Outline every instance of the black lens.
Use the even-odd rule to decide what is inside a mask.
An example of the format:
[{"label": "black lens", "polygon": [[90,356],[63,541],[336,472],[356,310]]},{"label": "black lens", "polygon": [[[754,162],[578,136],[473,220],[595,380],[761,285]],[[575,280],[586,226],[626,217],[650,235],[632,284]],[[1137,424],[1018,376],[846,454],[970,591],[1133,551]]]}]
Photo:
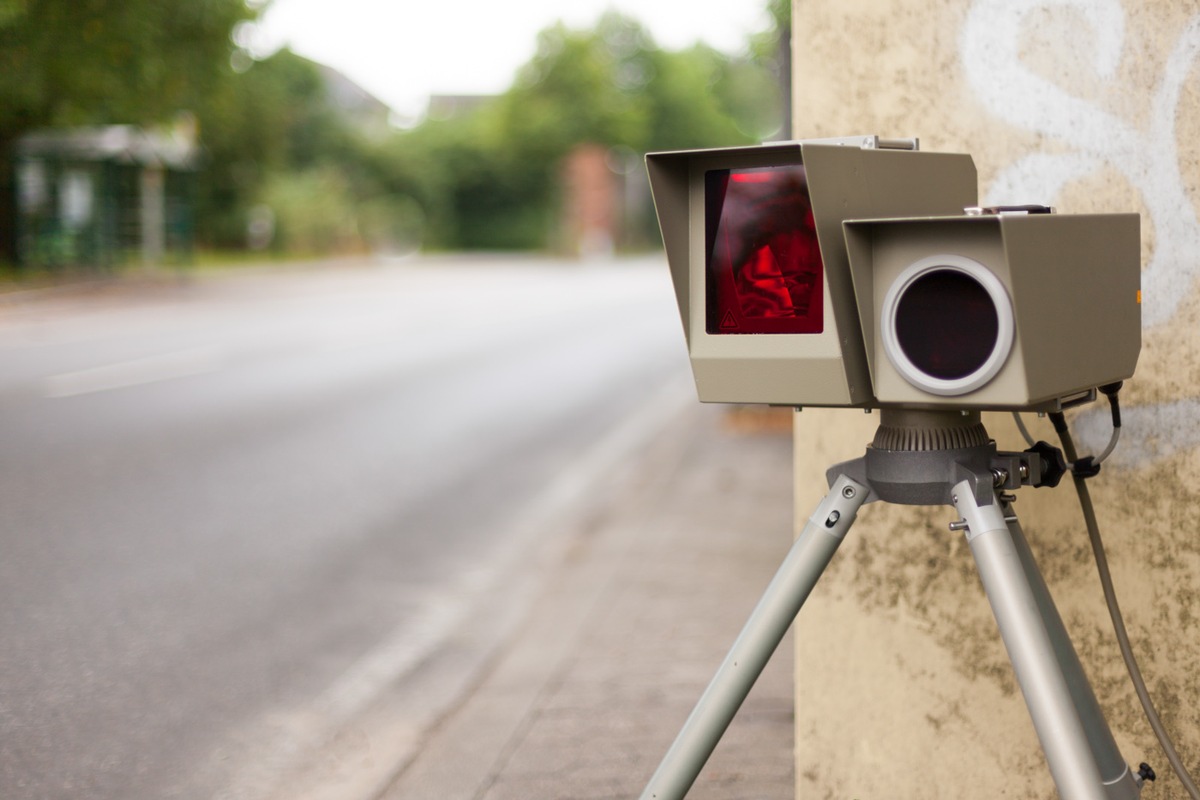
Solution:
[{"label": "black lens", "polygon": [[996,346],[999,330],[999,320],[995,304],[987,291],[976,279],[961,271],[947,268],[933,270],[921,275],[906,288],[896,306],[895,319],[896,341],[914,367],[935,379],[954,380],[965,378],[975,373],[984,365]]}]

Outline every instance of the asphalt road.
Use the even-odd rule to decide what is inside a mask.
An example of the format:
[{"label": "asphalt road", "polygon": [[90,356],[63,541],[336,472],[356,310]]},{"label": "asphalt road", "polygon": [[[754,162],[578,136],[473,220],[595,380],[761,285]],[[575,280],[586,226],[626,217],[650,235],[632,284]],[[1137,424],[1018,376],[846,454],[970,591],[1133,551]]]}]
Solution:
[{"label": "asphalt road", "polygon": [[269,730],[295,751],[320,739],[294,733],[364,709],[376,694],[441,645],[467,610],[462,604],[523,538],[554,535],[528,523],[554,486],[564,501],[564,477],[584,481],[597,456],[654,431],[648,405],[669,412],[687,363],[663,262],[590,265],[445,259],[155,281],[0,300],[0,798],[250,798],[273,781]]}]

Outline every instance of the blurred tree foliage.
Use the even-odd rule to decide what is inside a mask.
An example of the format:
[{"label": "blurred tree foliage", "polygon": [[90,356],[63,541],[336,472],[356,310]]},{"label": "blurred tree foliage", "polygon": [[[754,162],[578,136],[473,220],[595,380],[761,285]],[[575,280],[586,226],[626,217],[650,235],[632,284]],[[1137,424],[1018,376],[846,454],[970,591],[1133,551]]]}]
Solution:
[{"label": "blurred tree foliage", "polygon": [[80,125],[107,122],[155,123],[196,105],[221,78],[235,48],[230,34],[239,23],[253,19],[256,13],[242,0],[0,0],[0,95],[4,107],[0,117],[0,135],[34,127]]},{"label": "blurred tree foliage", "polygon": [[768,0],[766,9],[771,21],[767,29],[750,38],[750,54],[754,62],[766,70],[771,76],[778,90],[781,109],[781,138],[792,138],[792,14],[792,0]]},{"label": "blurred tree foliage", "polygon": [[[246,222],[250,209],[265,203],[273,208],[290,189],[325,206],[334,199],[349,204],[348,174],[331,183],[330,172],[362,172],[363,153],[355,130],[333,110],[323,78],[313,63],[284,49],[261,61],[249,61],[229,73],[197,107],[204,157],[196,198],[201,244],[208,247],[237,248],[246,244]],[[345,243],[347,237],[309,236],[296,230],[297,242]],[[304,205],[290,200],[275,211],[276,215]],[[301,221],[293,220],[289,227],[297,230]],[[329,192],[316,189],[324,181]],[[315,209],[308,218],[320,218]],[[321,224],[333,224],[330,217]]]},{"label": "blurred tree foliage", "polygon": [[[256,61],[237,44],[262,3],[258,0],[0,0],[0,154],[4,167],[0,214],[11,215],[10,146],[20,134],[39,127],[122,123],[167,124],[185,109],[197,119],[205,155],[196,190],[198,239],[202,247],[247,247],[247,220],[269,218],[274,223],[275,247],[293,251],[322,252],[368,248],[542,248],[554,241],[562,159],[584,142],[609,147],[619,163],[641,175],[640,155],[649,150],[752,143],[778,134],[785,112],[779,89],[778,30],[752,39],[744,56],[731,56],[700,44],[677,52],[660,49],[640,23],[610,11],[585,31],[554,24],[539,35],[536,51],[504,94],[448,118],[429,117],[411,129],[368,130],[335,108],[320,67],[286,50]],[[786,22],[788,0],[768,0],[776,26]]]},{"label": "blurred tree foliage", "polygon": [[[409,193],[426,210],[430,223],[426,243],[435,247],[543,247],[552,238],[557,215],[558,174],[562,160],[577,144],[590,143],[611,147],[614,153],[641,154],[650,150],[753,143],[780,131],[783,110],[771,71],[753,56],[733,57],[700,44],[678,52],[661,50],[638,22],[610,11],[589,30],[572,30],[559,23],[540,33],[535,55],[518,73],[511,89],[466,117],[429,121],[388,141],[378,154],[390,190]],[[652,229],[652,218],[642,227]]]}]

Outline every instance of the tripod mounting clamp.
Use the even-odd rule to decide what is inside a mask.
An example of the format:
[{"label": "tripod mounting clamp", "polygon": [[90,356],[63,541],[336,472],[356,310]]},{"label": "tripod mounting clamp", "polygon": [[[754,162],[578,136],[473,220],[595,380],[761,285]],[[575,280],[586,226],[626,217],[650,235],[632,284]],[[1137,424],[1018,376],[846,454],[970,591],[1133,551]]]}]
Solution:
[{"label": "tripod mounting clamp", "polygon": [[884,409],[881,413],[881,423],[864,456],[832,466],[825,475],[830,486],[843,474],[871,489],[866,502],[880,501],[903,505],[953,505],[950,488],[966,480],[978,505],[990,505],[995,492],[1016,490],[1022,486],[1056,486],[1068,469],[1061,451],[1042,441],[1023,452],[998,451],[981,423],[979,412],[919,411],[904,409]]}]

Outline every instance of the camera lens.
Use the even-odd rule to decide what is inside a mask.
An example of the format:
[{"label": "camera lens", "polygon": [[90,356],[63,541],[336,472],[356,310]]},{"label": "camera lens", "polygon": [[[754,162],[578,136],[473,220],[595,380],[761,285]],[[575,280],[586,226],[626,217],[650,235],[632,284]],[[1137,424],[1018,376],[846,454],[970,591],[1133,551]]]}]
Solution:
[{"label": "camera lens", "polygon": [[905,380],[922,391],[941,396],[963,396],[983,387],[1001,372],[1013,347],[1015,326],[1011,302],[1002,281],[979,261],[960,255],[943,253],[922,258],[905,268],[888,289],[883,302],[880,331],[883,348],[890,362]]},{"label": "camera lens", "polygon": [[977,372],[985,365],[995,348],[999,331],[999,318],[990,293],[973,276],[954,269],[934,269],[923,274],[911,282],[900,297],[896,306],[894,322],[897,343],[914,367],[933,378],[951,381],[963,379]]}]

